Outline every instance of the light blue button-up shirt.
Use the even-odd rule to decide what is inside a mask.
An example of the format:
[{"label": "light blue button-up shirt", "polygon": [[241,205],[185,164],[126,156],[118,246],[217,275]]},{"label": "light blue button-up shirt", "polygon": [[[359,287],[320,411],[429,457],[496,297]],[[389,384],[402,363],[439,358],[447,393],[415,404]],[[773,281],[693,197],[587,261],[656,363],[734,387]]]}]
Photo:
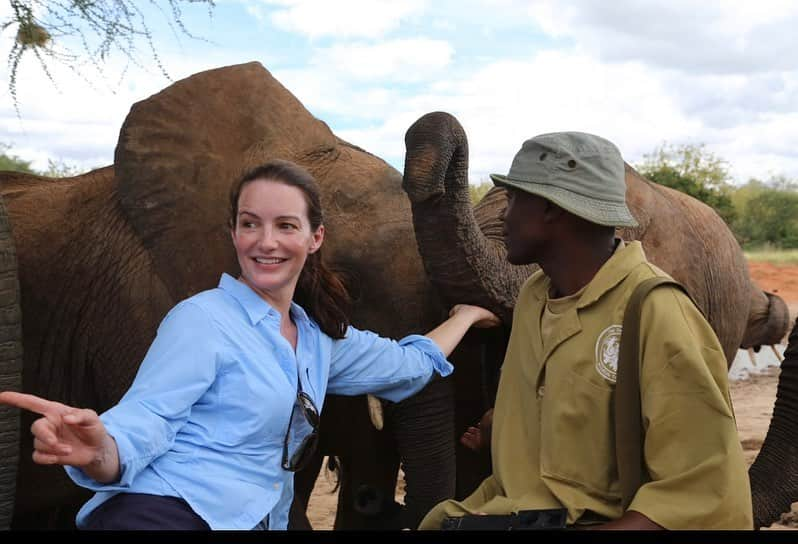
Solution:
[{"label": "light blue button-up shirt", "polygon": [[299,305],[292,304],[290,311],[298,331],[296,353],[280,332],[280,314],[243,283],[223,273],[218,288],[205,291],[179,303],[166,315],[130,389],[117,405],[100,415],[104,425],[117,442],[122,474],[117,483],[103,485],[86,476],[82,470],[66,466],[67,473],[78,484],[97,492],[81,509],[76,517],[79,528],[90,512],[120,491],[181,497],[214,529],[252,529],[268,514],[270,529],[286,529],[293,492],[293,473],[281,469],[283,443],[297,391],[297,376],[301,376],[302,387],[321,411],[326,394],[355,395],[371,393],[396,403],[420,390],[436,372],[445,377],[453,368],[438,347],[426,337],[412,334],[398,342],[350,327],[344,339],[334,340],[321,331]]}]

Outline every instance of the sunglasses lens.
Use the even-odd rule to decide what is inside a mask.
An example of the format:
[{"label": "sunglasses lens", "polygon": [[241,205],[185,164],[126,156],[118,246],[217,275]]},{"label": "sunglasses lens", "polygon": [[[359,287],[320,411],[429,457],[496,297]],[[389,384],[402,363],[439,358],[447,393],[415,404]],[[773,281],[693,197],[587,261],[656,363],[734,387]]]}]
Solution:
[{"label": "sunglasses lens", "polygon": [[299,447],[290,458],[288,471],[298,471],[305,467],[312,456],[316,448],[317,440],[318,435],[315,432],[305,437]]},{"label": "sunglasses lens", "polygon": [[318,431],[319,417],[318,412],[312,400],[305,392],[298,392],[297,401],[294,405],[288,430],[284,442],[283,458],[282,465],[285,470],[292,471],[297,471],[305,466],[315,450],[318,442]]},{"label": "sunglasses lens", "polygon": [[298,396],[298,401],[300,404],[301,408],[308,423],[312,426],[314,430],[318,428],[319,422],[319,415],[315,406],[311,398],[302,391]]}]

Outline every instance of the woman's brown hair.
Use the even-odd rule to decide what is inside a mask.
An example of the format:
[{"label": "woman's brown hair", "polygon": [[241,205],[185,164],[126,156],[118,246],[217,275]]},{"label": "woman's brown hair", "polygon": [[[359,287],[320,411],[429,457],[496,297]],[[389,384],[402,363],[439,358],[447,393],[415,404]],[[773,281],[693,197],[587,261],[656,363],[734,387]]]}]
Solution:
[{"label": "woman's brown hair", "polygon": [[[349,325],[348,313],[351,305],[349,293],[338,275],[327,266],[323,259],[320,249],[308,256],[298,281],[294,299],[314,319],[324,333],[333,338],[343,338]],[[323,215],[320,198],[320,190],[314,178],[307,170],[292,162],[284,160],[272,160],[245,173],[234,185],[230,194],[230,228],[235,229],[237,223],[238,203],[241,192],[246,185],[257,180],[272,181],[295,187],[301,190],[306,200],[310,225],[314,233],[323,223]]]}]

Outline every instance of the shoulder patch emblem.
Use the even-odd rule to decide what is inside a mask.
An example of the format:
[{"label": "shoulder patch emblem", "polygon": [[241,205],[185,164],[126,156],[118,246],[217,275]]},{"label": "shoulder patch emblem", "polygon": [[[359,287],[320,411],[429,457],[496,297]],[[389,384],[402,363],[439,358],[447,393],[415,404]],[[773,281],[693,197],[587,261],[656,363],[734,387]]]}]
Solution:
[{"label": "shoulder patch emblem", "polygon": [[597,371],[602,377],[615,384],[618,364],[620,341],[622,325],[611,325],[599,334],[596,342],[595,351],[595,366]]}]

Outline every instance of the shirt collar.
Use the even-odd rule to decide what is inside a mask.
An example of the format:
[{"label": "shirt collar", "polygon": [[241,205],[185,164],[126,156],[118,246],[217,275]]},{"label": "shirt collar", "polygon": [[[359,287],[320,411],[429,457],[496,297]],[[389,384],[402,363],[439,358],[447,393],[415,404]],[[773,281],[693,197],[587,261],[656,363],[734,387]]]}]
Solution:
[{"label": "shirt collar", "polygon": [[[234,278],[227,273],[223,273],[219,282],[219,287],[232,296],[241,304],[248,316],[253,327],[262,320],[267,317],[278,320],[280,319],[280,313],[261,297],[245,283]],[[292,301],[289,310],[294,322],[311,322],[305,310],[299,305]]]},{"label": "shirt collar", "polygon": [[612,256],[599,270],[589,284],[578,305],[580,309],[596,301],[605,293],[621,282],[635,268],[642,263],[646,262],[646,257],[641,242],[636,240],[625,243],[621,240]]},{"label": "shirt collar", "polygon": [[[646,257],[640,241],[625,242],[617,238],[618,242],[612,256],[599,270],[594,277],[583,289],[577,308],[583,308],[598,300],[601,296],[623,280],[636,266],[645,261]],[[546,300],[551,287],[551,279],[539,268],[528,280],[533,297],[538,300]]]}]

